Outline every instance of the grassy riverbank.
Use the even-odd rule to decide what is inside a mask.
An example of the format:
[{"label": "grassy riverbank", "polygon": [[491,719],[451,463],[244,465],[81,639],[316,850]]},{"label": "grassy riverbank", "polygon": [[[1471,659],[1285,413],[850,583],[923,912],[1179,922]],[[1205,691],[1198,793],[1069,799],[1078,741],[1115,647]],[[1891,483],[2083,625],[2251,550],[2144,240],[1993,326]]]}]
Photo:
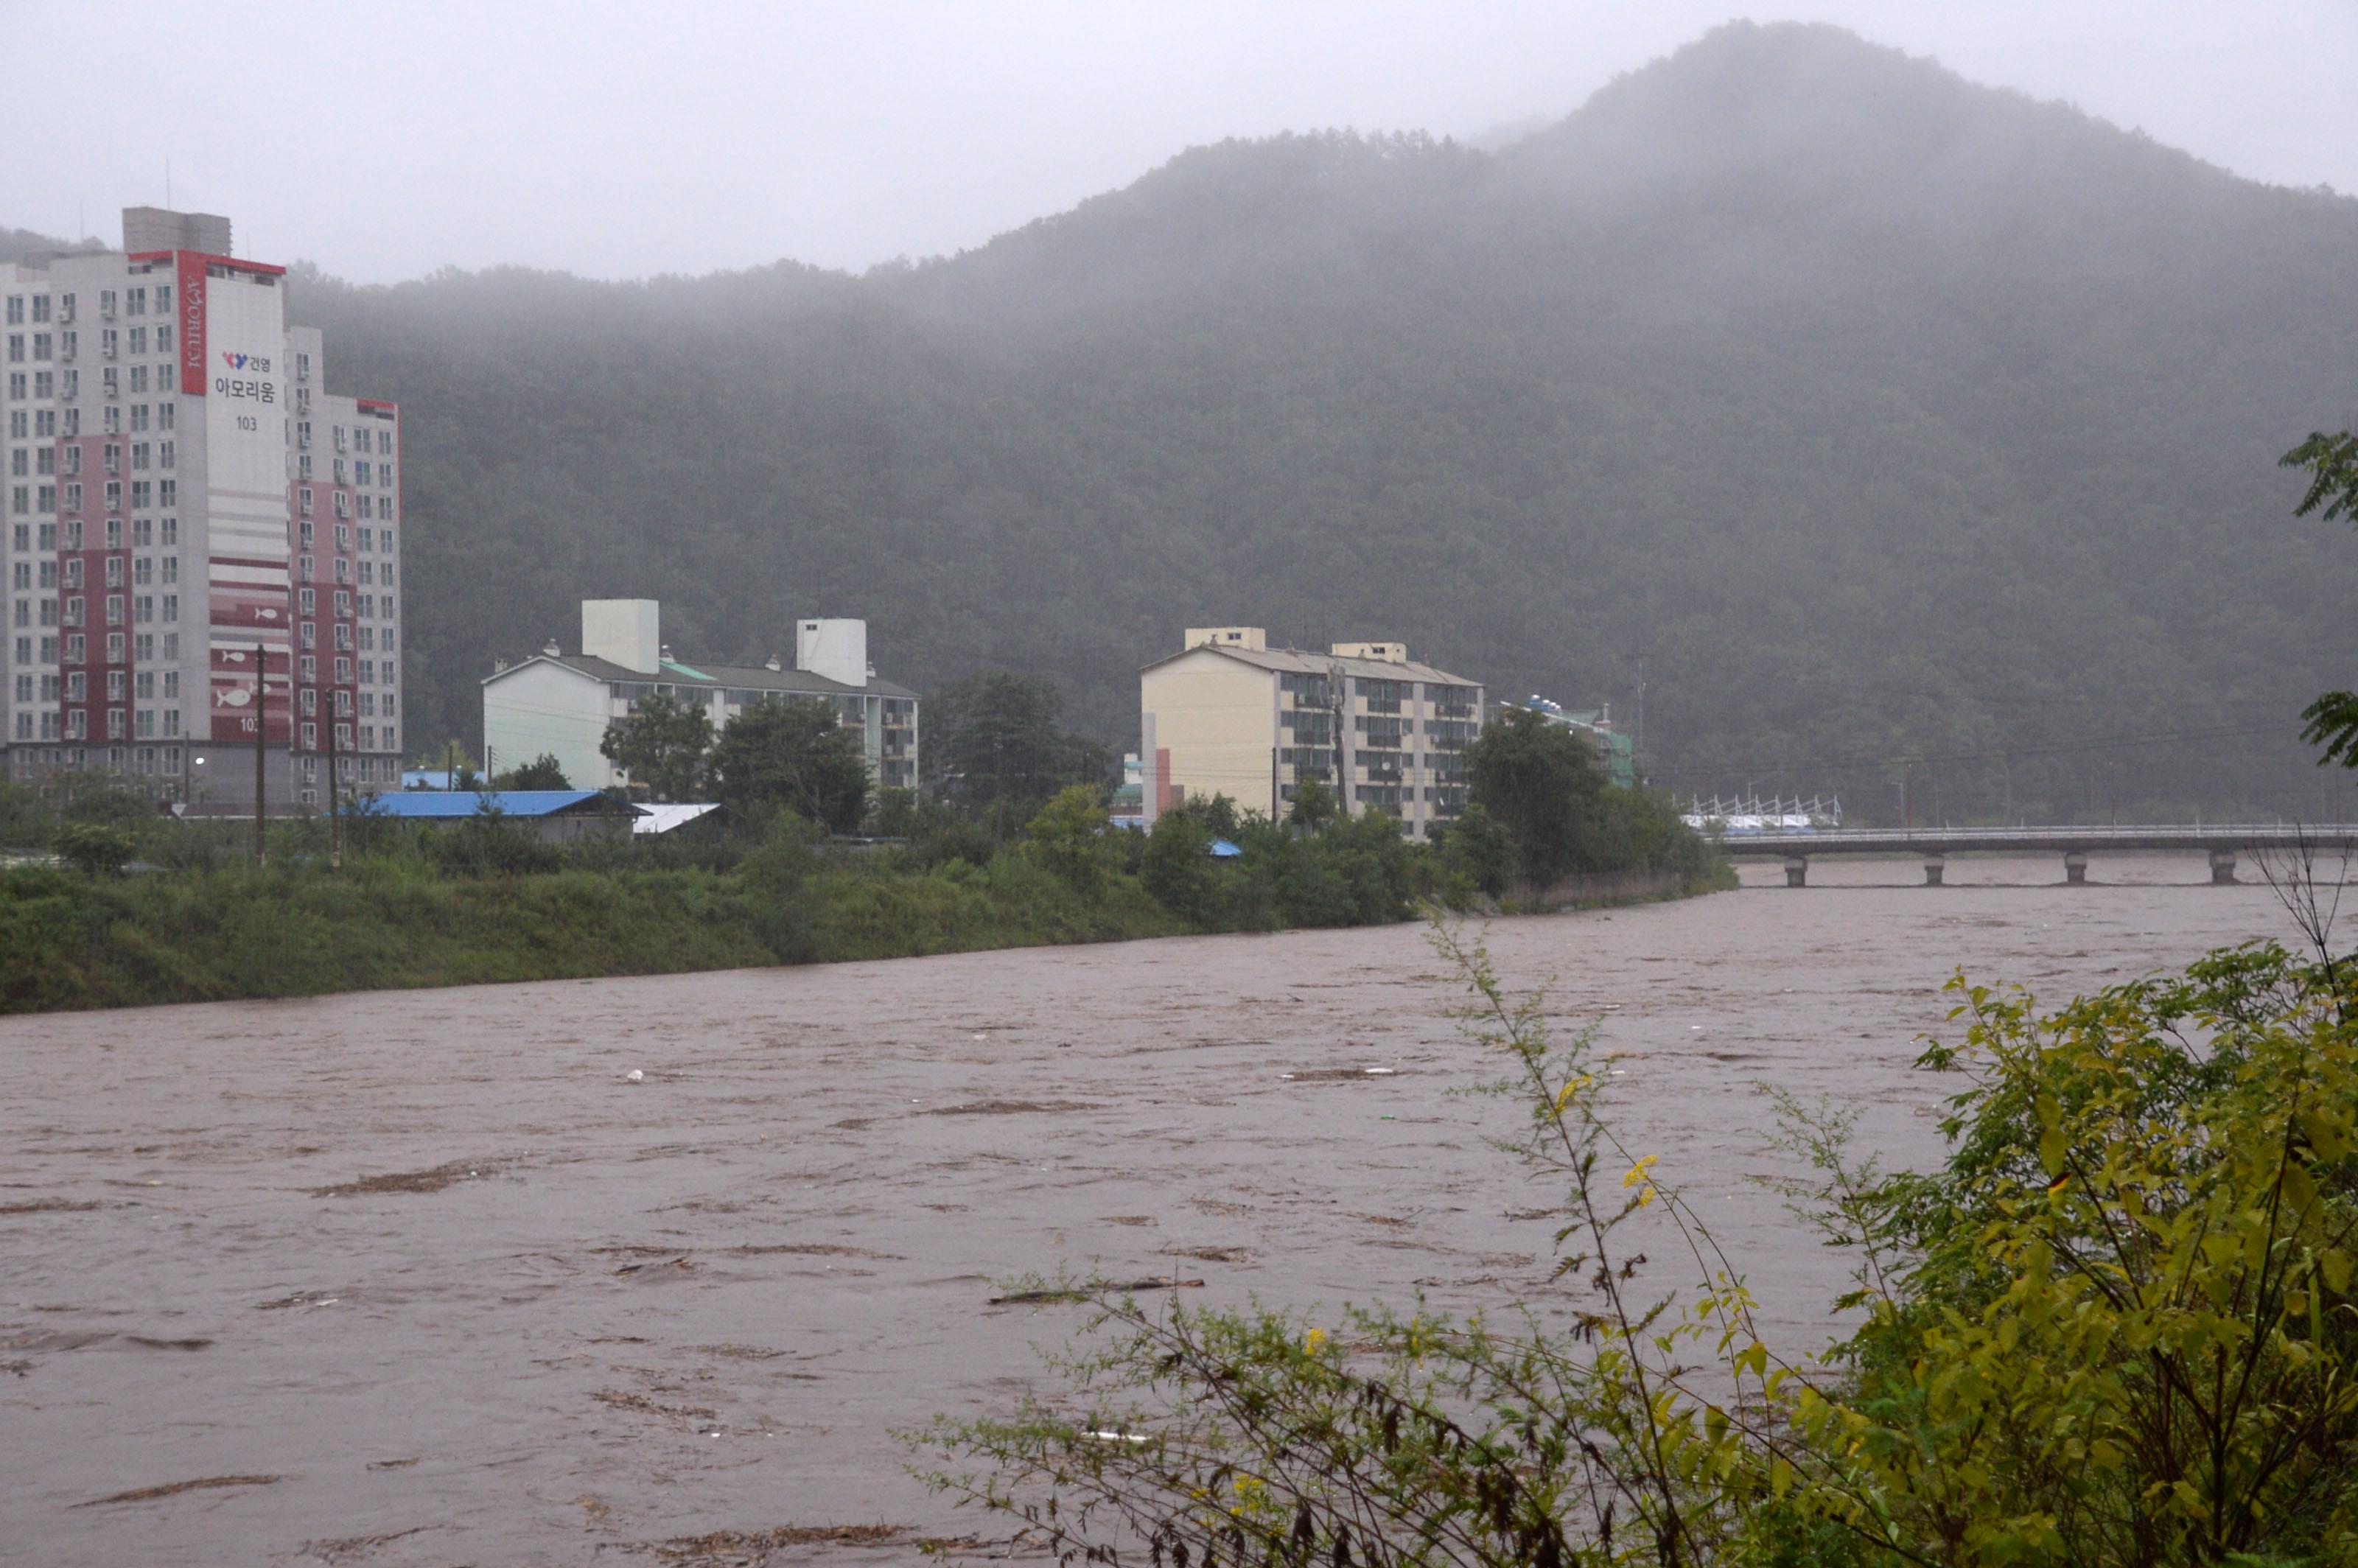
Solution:
[{"label": "grassy riverbank", "polygon": [[[1092,864],[1080,873],[1023,848],[929,864],[902,852],[840,857],[796,845],[759,849],[731,867],[580,866],[483,875],[455,873],[415,854],[362,856],[333,873],[315,860],[258,871],[234,866],[114,878],[39,867],[0,873],[0,1011],[27,1012],[540,979],[652,974],[1128,939],[1193,933],[1382,923],[1412,916],[1424,899],[1447,896],[1435,858],[1376,835],[1332,831],[1322,840],[1261,846],[1240,863]],[[1664,883],[1657,896],[1682,896],[1723,886],[1723,869]]]},{"label": "grassy riverbank", "polygon": [[20,871],[0,878],[0,1010],[21,1012],[553,979],[664,973],[1176,935],[1192,927],[1159,906],[1131,879],[1081,900],[1040,869],[1009,856],[990,864],[885,874],[846,867],[817,870],[785,903],[764,898],[745,875],[704,870],[585,871],[484,878],[443,877],[396,860],[360,860],[337,876],[307,869],[93,879],[59,871]]}]

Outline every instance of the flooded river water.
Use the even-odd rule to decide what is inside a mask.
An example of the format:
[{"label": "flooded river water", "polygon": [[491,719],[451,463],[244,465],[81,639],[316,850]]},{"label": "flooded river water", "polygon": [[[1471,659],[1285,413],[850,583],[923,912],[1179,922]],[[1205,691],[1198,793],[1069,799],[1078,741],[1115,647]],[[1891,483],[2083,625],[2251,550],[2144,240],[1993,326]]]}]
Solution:
[{"label": "flooded river water", "polygon": [[[1205,1280],[1188,1301],[1498,1303],[1540,1279],[1548,1226],[1509,1218],[1546,1198],[1483,1140],[1520,1114],[1504,1102],[1447,1094],[1494,1072],[1445,1016],[1457,999],[1416,925],[771,970],[193,1007],[0,1022],[0,1561],[50,1564],[655,1563],[649,1549],[719,1532],[882,1525],[881,1547],[787,1543],[774,1560],[903,1561],[926,1538],[1006,1532],[929,1498],[903,1472],[893,1429],[1011,1405],[1078,1318],[1072,1307],[990,1306],[995,1279],[1061,1268]],[[1679,904],[1492,923],[1487,943],[1511,986],[1554,980],[1559,1025],[1602,1018],[1624,1132],[1716,1223],[1789,1345],[1822,1346],[1844,1262],[1812,1244],[1757,1179],[1786,1169],[1763,1143],[1762,1078],[1858,1106],[1863,1140],[1904,1162],[1930,1162],[1943,1082],[1910,1070],[1954,969],[2061,997],[2290,926],[2265,886],[2212,887],[2199,855],[2100,860],[2091,887],[2062,887],[2060,858],[1952,859],[1947,888],[1921,888],[1914,862],[1823,860],[1790,892],[1773,864],[1747,869],[1744,892]]]}]

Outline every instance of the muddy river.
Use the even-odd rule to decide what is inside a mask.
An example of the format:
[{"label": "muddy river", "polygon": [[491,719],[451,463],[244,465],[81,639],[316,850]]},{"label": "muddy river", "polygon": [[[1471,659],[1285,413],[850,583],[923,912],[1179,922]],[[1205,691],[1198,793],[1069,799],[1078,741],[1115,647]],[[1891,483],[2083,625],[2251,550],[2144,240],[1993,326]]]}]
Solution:
[{"label": "muddy river", "polygon": [[[1416,928],[1207,938],[808,968],[385,994],[0,1021],[0,1562],[48,1564],[303,1563],[904,1561],[933,1538],[1004,1538],[1005,1528],[925,1495],[892,1434],[936,1414],[1008,1409],[1077,1320],[1076,1308],[989,1304],[1002,1279],[1064,1269],[1204,1281],[1186,1299],[1322,1303],[1428,1296],[1450,1309],[1504,1300],[1538,1279],[1548,1226],[1509,1217],[1545,1197],[1483,1139],[1520,1113],[1503,1102],[1448,1094],[1491,1072],[1446,1017],[1457,996]],[[1758,1179],[1785,1168],[1763,1143],[1762,1078],[1859,1106],[1864,1140],[1905,1162],[1931,1159],[1942,1082],[1910,1070],[1954,968],[2057,997],[2289,926],[2266,886],[2212,887],[2198,855],[2100,860],[2092,887],[2064,888],[2059,858],[1952,860],[1947,888],[1923,889],[1914,862],[1819,861],[1799,892],[1771,865],[1747,869],[1746,891],[1682,904],[1494,923],[1487,942],[1510,984],[1553,980],[1561,1024],[1602,1019],[1625,1132],[1715,1221],[1789,1344],[1821,1346],[1844,1266],[1786,1217]]]}]

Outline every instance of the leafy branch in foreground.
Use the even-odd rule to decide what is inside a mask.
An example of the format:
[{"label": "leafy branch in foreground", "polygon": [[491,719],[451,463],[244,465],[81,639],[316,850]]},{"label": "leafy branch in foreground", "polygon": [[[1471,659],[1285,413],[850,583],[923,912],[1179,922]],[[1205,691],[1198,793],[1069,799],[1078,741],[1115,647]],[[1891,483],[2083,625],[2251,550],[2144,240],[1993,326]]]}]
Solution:
[{"label": "leafy branch in foreground", "polygon": [[[2327,522],[2346,520],[2358,524],[2358,435],[2346,431],[2333,434],[2316,432],[2279,459],[2279,466],[2307,470],[2311,482],[2293,514],[2299,518],[2318,514]],[[2322,748],[2318,763],[2358,769],[2358,692],[2335,690],[2323,693],[2302,711],[2304,741]]]},{"label": "leafy branch in foreground", "polygon": [[[2180,976],[2115,987],[2042,1015],[2030,997],[1956,983],[1963,1041],[1927,1051],[1923,1065],[1966,1076],[1944,1125],[1952,1152],[1937,1172],[1884,1174],[1849,1154],[1849,1123],[1780,1096],[1784,1144],[1818,1173],[1789,1192],[1834,1242],[1858,1249],[1857,1329],[1820,1361],[1783,1363],[1760,1336],[1741,1280],[1692,1210],[1610,1130],[1594,1031],[1552,1046],[1540,997],[1509,998],[1482,949],[1443,927],[1434,939],[1466,980],[1467,1035],[1504,1057],[1529,1124],[1504,1146],[1559,1188],[1557,1260],[1544,1292],[1490,1319],[1355,1308],[1325,1326],[1297,1312],[1144,1310],[1131,1297],[1102,1297],[1085,1347],[1061,1360],[1070,1390],[1004,1418],[940,1422],[916,1439],[940,1457],[934,1485],[1005,1515],[1061,1560],[1115,1561],[1125,1552],[1158,1563],[1724,1565],[1734,1568],[2330,1563],[2358,1558],[2358,1032],[2350,1022],[2349,968],[2262,943],[2212,954]],[[1648,1249],[1678,1260],[1673,1289],[1645,1287]]]}]

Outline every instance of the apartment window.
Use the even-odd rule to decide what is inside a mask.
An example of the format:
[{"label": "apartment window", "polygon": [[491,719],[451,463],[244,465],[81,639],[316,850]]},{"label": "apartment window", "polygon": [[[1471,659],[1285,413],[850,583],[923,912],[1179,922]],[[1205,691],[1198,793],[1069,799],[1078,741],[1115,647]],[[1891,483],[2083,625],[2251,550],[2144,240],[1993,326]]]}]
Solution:
[{"label": "apartment window", "polygon": [[157,314],[167,315],[171,313],[173,287],[168,285],[158,285],[154,288]]},{"label": "apartment window", "polygon": [[[133,530],[133,541],[135,547],[149,547],[153,542],[153,519],[138,518],[134,520]],[[147,563],[142,562],[143,574]],[[146,580],[144,574],[139,580]]]},{"label": "apartment window", "polygon": [[135,605],[135,615],[137,622],[142,623],[152,622],[155,618],[155,598],[151,595],[141,595],[136,598]]},{"label": "apartment window", "polygon": [[155,656],[155,638],[153,633],[140,633],[135,635],[134,644],[135,660],[143,664],[154,663]]},{"label": "apartment window", "polygon": [[[168,401],[157,405],[157,423],[158,430],[170,430],[176,427],[176,406]],[[168,456],[165,460],[164,466],[172,466]]]},{"label": "apartment window", "polygon": [[34,359],[38,361],[49,361],[52,357],[52,335],[46,332],[33,334]]},{"label": "apartment window", "polygon": [[[298,510],[307,515],[314,510],[314,492],[308,486],[298,488]],[[308,469],[308,459],[306,462]]]},{"label": "apartment window", "polygon": [[[156,350],[158,354],[170,354],[173,348],[173,328],[168,325],[159,325],[155,330],[155,341]],[[167,376],[168,368],[160,365],[157,369],[157,388],[159,392],[168,389]]]},{"label": "apartment window", "polygon": [[[334,625],[334,644],[336,648],[349,652],[353,648],[353,630],[349,624],[338,623]],[[348,662],[339,660],[340,666]],[[339,677],[348,679],[348,676]]]},{"label": "apartment window", "polygon": [[125,595],[118,593],[112,593],[105,596],[105,611],[106,623],[110,625],[124,625],[126,608]]},{"label": "apartment window", "polygon": [[340,589],[334,593],[334,614],[341,619],[349,619],[352,612],[352,601],[351,593],[347,590]]},{"label": "apartment window", "polygon": [[129,427],[134,433],[145,432],[149,427],[150,406],[146,404],[133,406],[130,411]]},{"label": "apartment window", "polygon": [[128,351],[134,355],[144,355],[146,351],[146,330],[144,325],[128,329]]},{"label": "apartment window", "polygon": [[[70,322],[75,319],[77,297],[70,292],[59,297],[57,302],[57,319],[61,322]],[[36,295],[32,300],[32,319],[38,323],[50,319],[50,301],[48,297]]]},{"label": "apartment window", "polygon": [[168,585],[178,582],[178,570],[179,563],[177,557],[165,557],[161,563],[161,572],[162,581]]},{"label": "apartment window", "polygon": [[27,357],[27,337],[20,333],[8,334],[6,346],[7,361],[11,363],[24,363]]},{"label": "apartment window", "polygon": [[345,524],[338,524],[335,528],[334,535],[337,551],[349,552],[352,547],[352,534],[350,525]]},{"label": "apartment window", "polygon": [[[179,613],[179,600],[177,594],[167,594],[162,597],[162,620],[168,623],[177,622]],[[172,652],[177,641],[176,636],[168,636],[166,640],[168,659],[178,655]]]},{"label": "apartment window", "polygon": [[157,503],[160,507],[170,507],[177,504],[177,479],[164,479],[157,481]]},{"label": "apartment window", "polygon": [[352,661],[348,657],[338,657],[334,663],[334,670],[335,683],[340,686],[350,686],[352,682]]},{"label": "apartment window", "polygon": [[306,687],[298,692],[298,709],[301,714],[308,716],[317,714],[317,688]]},{"label": "apartment window", "polygon": [[303,621],[298,625],[298,638],[300,646],[306,649],[317,648],[316,627],[314,622]]},{"label": "apartment window", "polygon": [[163,695],[168,700],[177,698],[179,694],[179,676],[177,670],[166,670],[163,676]]},{"label": "apartment window", "polygon": [[20,401],[28,397],[27,376],[22,373],[10,373],[8,379],[8,394],[11,399]]},{"label": "apartment window", "polygon": [[148,390],[148,367],[142,364],[131,367],[129,373],[129,391],[133,395],[145,395]]},{"label": "apartment window", "polygon": [[80,670],[70,670],[66,673],[64,679],[65,700],[77,703],[87,700],[87,674]]},{"label": "apartment window", "polygon": [[[165,633],[162,639],[162,660],[168,664],[177,661],[179,656],[179,641],[178,633]],[[177,611],[175,601],[168,596],[167,602],[168,610],[167,620],[174,619]],[[175,688],[168,686],[168,696],[176,694]]]},{"label": "apartment window", "polygon": [[[126,315],[137,316],[146,314],[147,290],[143,287],[128,289],[126,296]],[[135,333],[145,329],[134,329]]]},{"label": "apartment window", "polygon": [[315,681],[317,677],[317,661],[315,655],[306,654],[299,659],[299,680],[308,683]]},{"label": "apartment window", "polygon": [[144,670],[137,674],[135,687],[137,697],[143,701],[152,700],[156,694],[155,687],[156,684],[154,672]]},{"label": "apartment window", "polygon": [[111,328],[102,329],[100,336],[102,357],[111,359],[117,357],[119,348],[119,335],[117,330]]},{"label": "apartment window", "polygon": [[[118,556],[107,557],[103,562],[103,568],[105,585],[110,588],[119,588],[124,586],[124,570],[123,558]],[[116,546],[120,540],[110,535],[109,542],[110,547]]]},{"label": "apartment window", "polygon": [[106,677],[106,696],[109,702],[121,702],[124,698],[127,682],[124,670],[116,669],[108,671]]},{"label": "apartment window", "polygon": [[178,542],[178,518],[167,517],[160,520],[159,528],[160,542],[166,547],[176,546]]},{"label": "apartment window", "polygon": [[123,542],[123,520],[118,515],[105,519],[105,546],[109,549],[120,549]]},{"label": "apartment window", "polygon": [[21,325],[25,319],[25,296],[9,296],[6,300],[5,316],[6,323],[10,325]]},{"label": "apartment window", "polygon": [[122,664],[126,656],[126,636],[121,633],[112,633],[107,635],[106,647],[107,663]]},{"label": "apartment window", "polygon": [[110,319],[116,314],[117,292],[112,289],[101,290],[99,297],[99,311],[102,318]]},{"label": "apartment window", "polygon": [[340,489],[333,492],[334,513],[338,518],[349,518],[352,514],[352,495],[347,492]]},{"label": "apartment window", "polygon": [[170,470],[176,466],[176,443],[172,441],[162,441],[157,444],[158,467]]}]

